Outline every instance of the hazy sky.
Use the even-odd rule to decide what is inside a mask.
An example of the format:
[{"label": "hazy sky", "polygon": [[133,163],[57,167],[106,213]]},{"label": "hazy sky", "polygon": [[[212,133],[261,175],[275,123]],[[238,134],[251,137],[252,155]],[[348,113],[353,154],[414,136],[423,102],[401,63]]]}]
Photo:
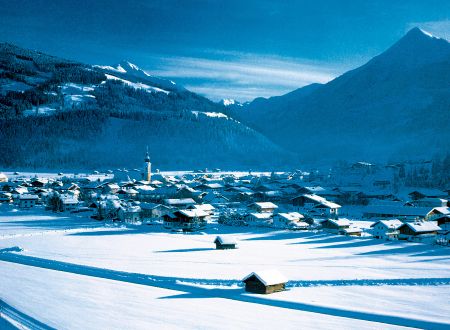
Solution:
[{"label": "hazy sky", "polygon": [[125,59],[138,65],[150,73],[172,79],[192,90],[214,99],[233,98],[243,101],[260,96],[279,95],[313,82],[325,82],[349,69],[362,64],[387,48],[413,26],[419,26],[439,36],[450,38],[450,0],[405,1],[385,0],[359,1],[292,1],[240,0],[216,1],[212,0],[114,1],[94,0],[90,1],[0,0],[0,41],[7,41],[63,57],[93,64],[114,64]]}]

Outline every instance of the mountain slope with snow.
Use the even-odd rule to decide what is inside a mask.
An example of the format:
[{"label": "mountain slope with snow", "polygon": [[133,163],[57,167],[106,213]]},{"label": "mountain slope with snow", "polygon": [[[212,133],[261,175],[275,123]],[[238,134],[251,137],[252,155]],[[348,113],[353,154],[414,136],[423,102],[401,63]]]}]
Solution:
[{"label": "mountain slope with snow", "polygon": [[105,66],[91,66],[69,61],[8,44],[0,44],[0,147],[0,154],[9,156],[0,158],[0,166],[78,169],[89,168],[132,167],[141,166],[143,152],[148,145],[156,166],[166,168],[185,169],[195,167],[221,167],[266,168],[293,162],[294,157],[258,132],[223,114],[224,107],[167,80],[152,76],[129,62],[122,62],[115,67]]},{"label": "mountain slope with snow", "polygon": [[448,41],[431,36],[419,29],[414,28],[388,50],[357,69],[348,72],[324,85],[310,85],[283,96],[269,99],[257,99],[240,111],[232,112],[236,118],[262,132],[277,143],[300,154],[302,158],[308,161],[356,160],[364,159],[372,161],[409,159],[430,157],[437,153],[450,152],[448,145],[450,120],[450,45]]}]

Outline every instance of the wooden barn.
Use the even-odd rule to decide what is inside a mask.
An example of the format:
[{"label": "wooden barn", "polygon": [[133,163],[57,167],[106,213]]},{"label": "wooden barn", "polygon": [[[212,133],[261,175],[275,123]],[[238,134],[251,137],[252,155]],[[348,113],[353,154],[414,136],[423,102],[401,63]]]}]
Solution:
[{"label": "wooden barn", "polygon": [[275,270],[265,270],[263,271],[253,272],[245,277],[242,281],[245,283],[245,290],[248,292],[260,294],[268,294],[285,290],[285,286],[288,281],[279,271]]},{"label": "wooden barn", "polygon": [[219,250],[232,249],[236,249],[237,242],[236,241],[233,237],[219,236],[217,236],[214,242],[216,245],[216,249]]}]

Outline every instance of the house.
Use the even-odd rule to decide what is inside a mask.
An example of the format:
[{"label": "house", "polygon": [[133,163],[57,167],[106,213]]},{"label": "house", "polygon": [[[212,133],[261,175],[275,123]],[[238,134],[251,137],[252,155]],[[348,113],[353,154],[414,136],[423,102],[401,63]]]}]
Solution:
[{"label": "house", "polygon": [[372,229],[372,234],[374,238],[390,240],[394,240],[399,238],[398,237],[399,233],[398,228],[403,225],[403,222],[397,219],[394,219],[390,220],[380,220],[374,223],[370,226]]},{"label": "house", "polygon": [[438,225],[433,222],[427,221],[419,221],[415,222],[407,222],[398,228],[399,234],[399,239],[410,240],[415,237],[427,235],[428,236],[435,235],[442,229]]},{"label": "house", "polygon": [[276,208],[277,210],[278,206],[277,205],[271,202],[257,202],[250,204],[248,207],[249,209],[259,213],[273,213]]},{"label": "house", "polygon": [[321,227],[327,231],[334,233],[339,233],[345,229],[351,228],[350,227],[350,223],[348,219],[338,219],[340,220],[334,219],[327,219],[321,222]]},{"label": "house", "polygon": [[208,214],[209,215],[213,215],[214,213],[215,207],[210,204],[195,204],[187,207],[187,209],[196,209],[201,210]]},{"label": "house", "polygon": [[434,220],[444,215],[446,215],[450,216],[450,208],[448,207],[436,207],[434,208],[426,214],[425,219],[429,221]]},{"label": "house", "polygon": [[236,241],[233,237],[229,236],[217,236],[214,242],[216,245],[216,249],[220,250],[229,249],[236,249],[237,242]]},{"label": "house", "polygon": [[248,292],[260,294],[268,294],[285,290],[285,286],[288,281],[279,271],[275,270],[265,270],[261,271],[253,272],[248,275],[242,280],[245,285],[245,290]]},{"label": "house", "polygon": [[170,207],[181,208],[179,209],[186,208],[189,206],[195,205],[197,203],[191,198],[186,198],[182,199],[164,199],[164,204]]},{"label": "house", "polygon": [[140,223],[141,219],[141,210],[140,206],[123,206],[119,208],[118,213],[118,219],[126,223],[132,224],[136,224]]},{"label": "house", "polygon": [[436,221],[438,226],[444,230],[446,230],[450,231],[450,215],[441,215],[441,216],[434,219],[434,221]]},{"label": "house", "polygon": [[31,182],[31,186],[34,187],[44,187],[48,182],[48,180],[44,179],[40,179],[36,178]]},{"label": "house", "polygon": [[447,207],[448,205],[448,201],[449,200],[440,198],[434,197],[427,197],[413,201],[412,202],[413,205],[417,207]]},{"label": "house", "polygon": [[429,213],[429,208],[425,207],[414,207],[399,205],[369,205],[363,208],[363,217],[368,218],[394,218],[399,219],[405,221],[413,221],[419,218],[423,219]]},{"label": "house", "polygon": [[295,210],[301,212],[310,213],[314,215],[322,216],[328,218],[337,218],[339,208],[342,208],[339,204],[329,201],[324,198],[317,195],[309,194],[303,194],[303,195],[296,197],[292,200],[292,204]]},{"label": "house", "polygon": [[163,216],[171,211],[171,208],[167,206],[161,204],[149,203],[140,203],[141,211],[141,218],[142,222],[148,224],[152,223],[158,219],[162,219]]},{"label": "house", "polygon": [[218,193],[212,192],[214,193],[208,193],[202,197],[202,201],[211,204],[224,204],[229,203],[229,199]]},{"label": "house", "polygon": [[174,213],[169,213],[163,216],[164,222],[164,227],[168,229],[181,229],[184,231],[193,231],[203,229],[205,228],[207,223],[206,218],[208,215],[207,213],[201,210],[195,209],[191,210],[183,209],[173,212]]},{"label": "house", "polygon": [[76,196],[68,194],[62,194],[64,195],[60,195],[61,204],[61,211],[72,211],[77,209],[79,205],[79,202]]},{"label": "house", "polygon": [[427,197],[436,198],[446,197],[447,195],[446,193],[438,189],[426,188],[422,188],[419,190],[415,190],[409,193],[408,196],[414,201],[422,199]]},{"label": "house", "polygon": [[25,209],[34,207],[38,201],[39,199],[40,198],[36,195],[32,194],[22,194],[24,195],[20,195],[18,204],[20,208],[25,208]]},{"label": "house", "polygon": [[[304,219],[303,215],[297,212],[291,212],[287,213],[279,213],[275,215],[274,215],[273,219],[272,226],[276,228],[289,228],[297,226]],[[297,229],[307,229],[309,225],[305,222],[302,223],[306,225],[306,226],[302,225]]]},{"label": "house", "polygon": [[248,226],[267,227],[271,225],[272,221],[273,214],[271,213],[265,212],[263,213],[251,213],[244,216],[244,220],[245,222]]},{"label": "house", "polygon": [[347,236],[361,236],[362,234],[362,229],[356,226],[351,226],[347,228],[345,228],[339,231],[340,234]]}]

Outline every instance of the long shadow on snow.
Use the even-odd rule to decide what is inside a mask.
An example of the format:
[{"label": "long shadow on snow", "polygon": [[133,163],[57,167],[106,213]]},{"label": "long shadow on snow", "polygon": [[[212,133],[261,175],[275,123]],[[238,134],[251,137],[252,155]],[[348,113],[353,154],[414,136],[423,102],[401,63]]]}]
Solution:
[{"label": "long shadow on snow", "polygon": [[246,241],[271,240],[280,240],[291,239],[302,238],[307,237],[313,235],[312,233],[308,232],[289,232],[285,231],[287,232],[280,232],[268,233],[268,235],[261,236],[244,239]]},{"label": "long shadow on snow", "polygon": [[446,247],[442,247],[438,248],[436,246],[432,246],[425,244],[419,244],[409,243],[411,244],[404,243],[402,246],[400,242],[392,242],[388,243],[384,243],[388,246],[394,247],[390,249],[379,250],[359,253],[358,255],[381,255],[404,254],[409,254],[413,256],[431,256],[450,255],[450,248]]},{"label": "long shadow on snow", "polygon": [[360,238],[362,239],[351,240],[350,242],[341,244],[329,245],[316,247],[316,249],[320,249],[339,248],[348,248],[363,247],[376,245],[385,244],[385,242],[384,241],[370,238]]},{"label": "long shadow on snow", "polygon": [[[182,298],[203,298],[211,297],[228,299],[282,308],[349,318],[411,327],[433,329],[441,329],[448,328],[449,324],[419,320],[403,317],[385,315],[347,310],[337,308],[317,306],[303,303],[267,299],[260,296],[244,294],[239,289],[209,289],[192,285],[240,286],[242,282],[235,280],[200,279],[169,277],[126,272],[99,268],[34,257],[5,252],[0,254],[0,260],[8,262],[81,275],[149,286],[184,292],[186,294],[171,296]],[[416,279],[347,280],[319,281],[293,281],[288,283],[288,287],[329,286],[360,285],[450,285],[450,278],[420,278]]]},{"label": "long shadow on snow", "polygon": [[188,249],[183,249],[167,250],[155,251],[155,253],[169,253],[186,252],[194,252],[207,251],[211,251],[216,250],[213,248],[192,248]]}]

